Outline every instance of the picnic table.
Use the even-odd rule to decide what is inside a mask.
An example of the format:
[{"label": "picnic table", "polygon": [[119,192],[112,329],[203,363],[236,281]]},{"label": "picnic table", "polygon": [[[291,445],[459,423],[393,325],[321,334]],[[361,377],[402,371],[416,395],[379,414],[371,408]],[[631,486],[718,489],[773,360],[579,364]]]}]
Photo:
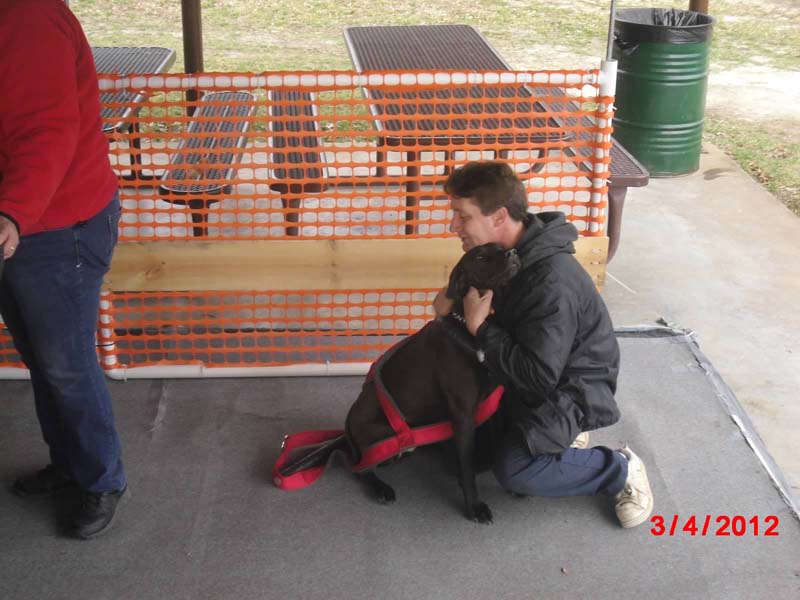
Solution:
[{"label": "picnic table", "polygon": [[[379,145],[397,148],[406,155],[406,207],[416,206],[419,187],[417,158],[421,148],[427,146],[449,147],[465,145],[483,149],[527,145],[542,158],[549,143],[563,140],[566,134],[559,119],[548,117],[535,118],[535,112],[545,113],[547,109],[527,87],[519,85],[488,87],[469,85],[430,91],[387,92],[373,88],[365,89],[376,126],[380,134]],[[505,64],[488,60],[494,55],[486,40],[473,57],[443,43],[451,31],[457,32],[466,26],[451,25],[447,26],[377,26],[345,28],[344,33],[352,61],[357,71],[434,69],[443,70],[509,70]],[[533,170],[541,169],[543,163],[534,163]],[[408,225],[405,232],[413,233],[413,226]],[[409,211],[405,217],[412,220],[413,212]],[[440,113],[446,102],[447,114]],[[418,114],[431,117],[419,119]]]},{"label": "picnic table", "polygon": [[[167,71],[176,60],[175,50],[161,47],[114,47],[92,46],[92,52],[98,77],[107,74],[122,76],[130,74],[157,74]],[[101,108],[101,116],[103,120],[102,132],[108,134],[112,132],[124,133],[130,130],[130,116],[138,114],[138,109],[133,108],[145,99],[146,94],[133,92],[127,89],[122,89],[100,93]],[[137,134],[131,137],[131,144],[133,148],[131,166],[135,163],[141,164],[140,138]],[[152,179],[133,168],[130,175],[123,176],[126,179]],[[134,131],[139,132],[135,126]]]},{"label": "picnic table", "polygon": [[[157,47],[112,47],[92,46],[92,53],[98,75],[110,74],[123,76],[129,74],[157,74],[168,70],[174,62],[176,57],[175,51],[167,48]],[[123,90],[104,92],[100,94],[102,106],[103,132],[126,130],[129,124],[126,120],[133,112],[132,103],[141,101],[145,96],[140,93],[136,93],[123,89]],[[123,106],[112,106],[117,103]]]},{"label": "picnic table", "polygon": [[[477,71],[512,71],[510,67],[497,51],[475,28],[465,25],[416,25],[412,26],[365,26],[345,28],[344,34],[354,68],[358,71],[412,70],[425,69]],[[607,260],[611,260],[619,244],[622,212],[627,188],[648,185],[649,173],[612,137],[607,229],[609,248]],[[562,123],[554,118],[538,119],[534,118],[534,125],[546,125],[549,132],[532,141],[541,143],[567,139],[560,129]],[[387,143],[398,143],[396,137],[390,137],[402,128],[399,120],[384,122],[387,133]],[[509,86],[504,94],[520,98],[519,87]],[[492,122],[486,122],[489,127],[484,139],[477,141],[493,142]],[[397,95],[398,107],[385,107],[402,114],[403,96]],[[538,101],[531,106],[533,112],[546,110]],[[580,153],[583,157],[591,148],[580,148],[566,152]],[[377,115],[383,108],[377,103],[372,110]],[[509,124],[501,119],[497,124],[504,127]],[[537,95],[542,95],[542,90],[532,88]],[[527,126],[531,124],[519,122],[514,125]]]}]

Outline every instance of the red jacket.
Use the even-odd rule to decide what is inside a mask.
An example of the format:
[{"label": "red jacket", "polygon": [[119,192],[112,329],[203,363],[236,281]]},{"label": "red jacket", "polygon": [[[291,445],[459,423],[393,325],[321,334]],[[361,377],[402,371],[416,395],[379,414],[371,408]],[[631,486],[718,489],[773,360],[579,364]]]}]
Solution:
[{"label": "red jacket", "polygon": [[110,202],[118,181],[108,160],[108,143],[102,132],[97,77],[90,47],[79,23],[62,0],[0,0],[0,213],[12,219],[23,235],[70,226],[94,216]]}]

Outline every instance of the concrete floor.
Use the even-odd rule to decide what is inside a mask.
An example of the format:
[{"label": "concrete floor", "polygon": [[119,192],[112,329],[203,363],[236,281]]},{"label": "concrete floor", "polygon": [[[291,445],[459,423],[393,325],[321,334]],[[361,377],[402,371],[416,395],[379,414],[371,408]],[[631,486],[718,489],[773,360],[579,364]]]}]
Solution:
[{"label": "concrete floor", "polygon": [[796,501],[800,493],[800,454],[796,450],[800,420],[800,405],[797,401],[800,380],[800,220],[718,149],[706,144],[698,173],[678,178],[652,179],[649,186],[628,191],[620,247],[610,266],[604,294],[616,326],[650,324],[660,318],[696,333],[699,345],[741,402],[786,478]]},{"label": "concrete floor", "polygon": [[[74,493],[45,499],[23,499],[4,491],[0,495],[0,598],[18,600],[296,600],[421,600],[554,599],[740,600],[800,598],[800,522],[775,490],[757,456],[743,438],[734,418],[747,419],[737,408],[731,411],[715,374],[688,335],[662,335],[620,334],[622,363],[617,398],[623,416],[616,425],[591,433],[591,444],[613,447],[629,444],[645,462],[654,497],[654,514],[664,518],[664,529],[646,524],[625,531],[619,527],[609,497],[515,498],[503,491],[489,471],[478,475],[479,496],[492,508],[493,525],[467,522],[454,472],[437,447],[420,448],[406,459],[382,468],[379,475],[397,490],[397,502],[387,506],[374,501],[336,458],[312,487],[290,492],[272,486],[270,473],[285,433],[339,426],[362,385],[362,377],[132,380],[110,382],[131,492],[111,532],[87,544],[62,536],[64,518],[75,501]],[[28,381],[0,381],[0,482],[45,462]]]}]

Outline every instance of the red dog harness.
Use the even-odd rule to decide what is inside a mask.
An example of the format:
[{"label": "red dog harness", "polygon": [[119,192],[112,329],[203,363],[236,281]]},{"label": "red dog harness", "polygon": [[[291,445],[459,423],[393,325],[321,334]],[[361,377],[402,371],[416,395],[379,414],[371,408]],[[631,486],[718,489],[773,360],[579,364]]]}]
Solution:
[{"label": "red dog harness", "polygon": [[[372,365],[367,376],[367,382],[371,382],[375,385],[378,398],[385,416],[395,435],[371,445],[362,452],[361,460],[350,467],[353,472],[359,472],[375,466],[409,449],[450,439],[454,435],[451,422],[445,422],[411,428],[383,384],[380,374],[384,362],[410,338],[406,338],[391,348]],[[276,486],[285,490],[301,489],[314,483],[323,473],[324,465],[308,468],[284,477],[280,471],[288,460],[291,452],[295,449],[323,443],[344,435],[344,430],[320,430],[303,432],[286,436],[282,445],[282,451],[273,468],[273,481]],[[504,390],[503,386],[499,386],[477,407],[474,417],[476,426],[482,424],[497,411]]]}]

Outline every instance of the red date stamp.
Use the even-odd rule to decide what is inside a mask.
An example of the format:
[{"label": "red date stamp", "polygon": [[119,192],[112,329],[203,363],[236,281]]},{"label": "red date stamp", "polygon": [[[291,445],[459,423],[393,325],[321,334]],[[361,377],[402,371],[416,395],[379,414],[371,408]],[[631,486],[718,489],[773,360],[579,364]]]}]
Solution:
[{"label": "red date stamp", "polygon": [[664,536],[687,535],[691,537],[699,536],[732,537],[754,536],[771,537],[779,536],[779,517],[775,515],[745,517],[744,515],[691,515],[687,517],[682,517],[676,514],[669,516],[655,514],[650,519],[652,526],[649,532],[655,536]]}]

